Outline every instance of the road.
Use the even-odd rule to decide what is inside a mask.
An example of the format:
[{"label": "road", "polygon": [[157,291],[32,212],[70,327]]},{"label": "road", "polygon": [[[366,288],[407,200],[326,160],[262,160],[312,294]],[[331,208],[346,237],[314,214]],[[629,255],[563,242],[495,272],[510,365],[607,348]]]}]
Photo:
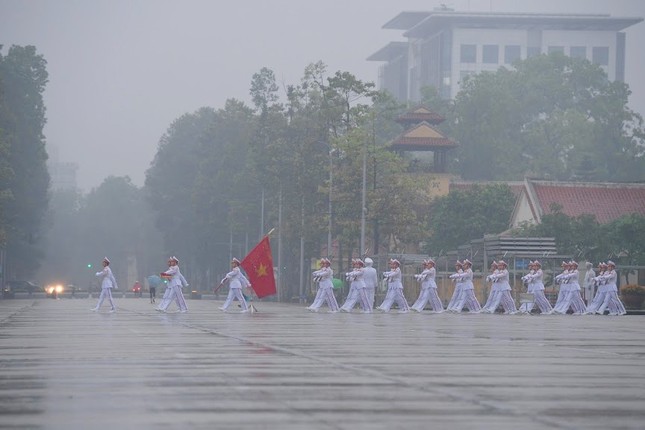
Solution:
[{"label": "road", "polygon": [[645,316],[541,316],[397,314],[312,314],[295,304],[257,303],[257,314],[223,313],[216,309],[222,303],[212,300],[188,300],[189,313],[159,314],[146,299],[117,299],[118,312],[89,312],[96,299],[72,299],[0,300],[0,428],[63,429],[300,429],[641,429],[645,427]]}]

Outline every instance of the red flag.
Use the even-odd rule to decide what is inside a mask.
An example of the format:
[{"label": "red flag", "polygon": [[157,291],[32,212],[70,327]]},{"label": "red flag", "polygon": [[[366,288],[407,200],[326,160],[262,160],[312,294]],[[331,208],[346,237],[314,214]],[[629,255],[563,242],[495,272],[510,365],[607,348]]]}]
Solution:
[{"label": "red flag", "polygon": [[269,237],[265,236],[249,253],[241,262],[241,267],[245,270],[253,289],[258,297],[261,298],[266,296],[273,295],[277,293],[273,270],[272,255],[270,246]]}]

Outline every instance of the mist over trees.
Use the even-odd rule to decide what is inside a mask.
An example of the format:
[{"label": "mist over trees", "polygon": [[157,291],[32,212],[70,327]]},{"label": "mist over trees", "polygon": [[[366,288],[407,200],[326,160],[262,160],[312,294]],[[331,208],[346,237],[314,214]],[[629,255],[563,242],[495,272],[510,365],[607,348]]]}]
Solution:
[{"label": "mist over trees", "polygon": [[[361,217],[365,215],[368,254],[448,251],[477,237],[506,230],[514,199],[507,186],[477,187],[430,201],[409,157],[392,152],[387,145],[403,129],[393,120],[408,108],[345,70],[330,74],[322,61],[306,66],[299,82],[279,84],[272,69],[261,68],[250,81],[250,105],[231,97],[220,108],[204,107],[175,119],[162,136],[141,189],[125,177],[110,177],[86,195],[74,190],[49,192],[42,128],[46,120],[42,96],[47,80],[46,63],[33,47],[13,47],[0,60],[0,244],[6,251],[14,278],[30,278],[46,255],[40,271],[48,277],[83,284],[93,282],[93,266],[108,255],[120,280],[144,277],[159,271],[168,255],[179,256],[183,271],[199,289],[215,286],[228,267],[230,257],[243,257],[262,235],[274,227],[280,228],[283,298],[299,295],[301,260],[307,273],[311,259],[330,254],[343,270],[360,251]],[[514,69],[469,76],[454,102],[442,100],[432,88],[423,89],[423,103],[447,117],[440,129],[460,143],[449,166],[449,172],[471,180],[520,180],[526,175],[553,179],[597,181],[645,179],[642,118],[627,107],[628,85],[608,81],[602,69],[587,62],[557,55],[542,55],[514,64]],[[611,253],[632,263],[644,259],[638,240],[642,218],[629,216],[608,226],[598,226],[594,219],[571,219],[556,211],[539,226],[528,228],[517,234],[555,235],[564,251],[594,257]],[[361,201],[364,177],[366,194],[365,208]],[[274,262],[278,264],[278,248],[274,243]]]},{"label": "mist over trees", "polygon": [[449,114],[450,136],[461,144],[456,151],[452,171],[470,180],[520,180],[525,176],[557,180],[612,181],[616,182],[645,180],[645,137],[642,117],[627,106],[630,91],[627,84],[617,81],[611,82],[601,68],[584,59],[572,58],[559,53],[532,57],[514,64],[514,71],[502,67],[495,73],[485,72],[465,78]]},{"label": "mist over trees", "polygon": [[2,45],[0,45],[0,221],[0,246],[6,250],[6,267],[11,269],[7,276],[20,278],[32,274],[39,266],[42,256],[42,250],[39,244],[42,232],[42,222],[48,203],[47,196],[50,178],[46,166],[47,155],[43,133],[45,122],[45,108],[42,97],[48,78],[45,59],[36,52],[36,48],[32,46],[21,47],[15,46],[10,47],[6,55],[2,55]]},{"label": "mist over trees", "polygon": [[325,64],[317,63],[307,67],[300,83],[280,89],[271,70],[264,68],[254,75],[251,84],[252,108],[236,100],[228,100],[222,110],[201,109],[176,121],[161,140],[157,154],[146,176],[146,193],[155,210],[158,227],[162,230],[168,252],[181,252],[202,282],[213,284],[226,269],[231,256],[242,257],[261,236],[273,227],[280,227],[285,265],[282,275],[291,294],[297,294],[301,244],[306,262],[319,255],[327,240],[329,220],[329,195],[332,199],[332,235],[335,242],[334,257],[342,262],[358,253],[359,243],[363,157],[369,160],[370,172],[368,219],[373,223],[378,216],[382,238],[410,239],[410,230],[418,224],[411,206],[414,197],[414,186],[396,174],[405,171],[405,165],[376,139],[374,131],[377,119],[370,102],[377,95],[372,84],[366,84],[347,72],[338,72],[328,77]]}]

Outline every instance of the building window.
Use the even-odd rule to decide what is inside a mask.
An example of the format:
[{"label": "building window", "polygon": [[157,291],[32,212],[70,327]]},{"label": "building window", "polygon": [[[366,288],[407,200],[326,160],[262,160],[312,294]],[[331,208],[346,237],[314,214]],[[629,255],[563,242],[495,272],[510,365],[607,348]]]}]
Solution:
[{"label": "building window", "polygon": [[476,63],[476,53],[477,49],[476,45],[466,44],[461,44],[460,59],[461,63]]},{"label": "building window", "polygon": [[498,45],[483,45],[482,62],[486,64],[499,64],[499,49]]},{"label": "building window", "polygon": [[609,47],[593,47],[592,52],[592,60],[593,64],[604,66],[608,66],[609,62]]},{"label": "building window", "polygon": [[548,49],[548,54],[551,54],[557,52],[564,54],[564,47],[562,46],[549,46]]},{"label": "building window", "polygon": [[587,59],[586,58],[586,47],[582,46],[572,46],[570,49],[570,57],[575,58]]},{"label": "building window", "polygon": [[511,64],[517,60],[521,59],[521,47],[518,45],[507,45],[506,47],[505,45],[504,56],[504,60],[505,64]]},{"label": "building window", "polygon": [[541,54],[541,50],[540,47],[535,47],[528,47],[527,50],[527,58],[530,57],[537,56]]}]

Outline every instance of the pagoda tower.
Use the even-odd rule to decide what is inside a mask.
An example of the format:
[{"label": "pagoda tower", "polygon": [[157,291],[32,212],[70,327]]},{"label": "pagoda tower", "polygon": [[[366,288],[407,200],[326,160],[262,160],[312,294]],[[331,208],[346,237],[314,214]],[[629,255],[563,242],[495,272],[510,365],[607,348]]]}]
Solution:
[{"label": "pagoda tower", "polygon": [[432,151],[434,156],[433,171],[436,173],[446,173],[447,158],[446,153],[457,146],[456,142],[444,136],[435,126],[445,121],[445,118],[423,106],[418,106],[398,117],[396,121],[407,129],[394,140],[390,144],[391,149],[400,154],[407,151]]}]

